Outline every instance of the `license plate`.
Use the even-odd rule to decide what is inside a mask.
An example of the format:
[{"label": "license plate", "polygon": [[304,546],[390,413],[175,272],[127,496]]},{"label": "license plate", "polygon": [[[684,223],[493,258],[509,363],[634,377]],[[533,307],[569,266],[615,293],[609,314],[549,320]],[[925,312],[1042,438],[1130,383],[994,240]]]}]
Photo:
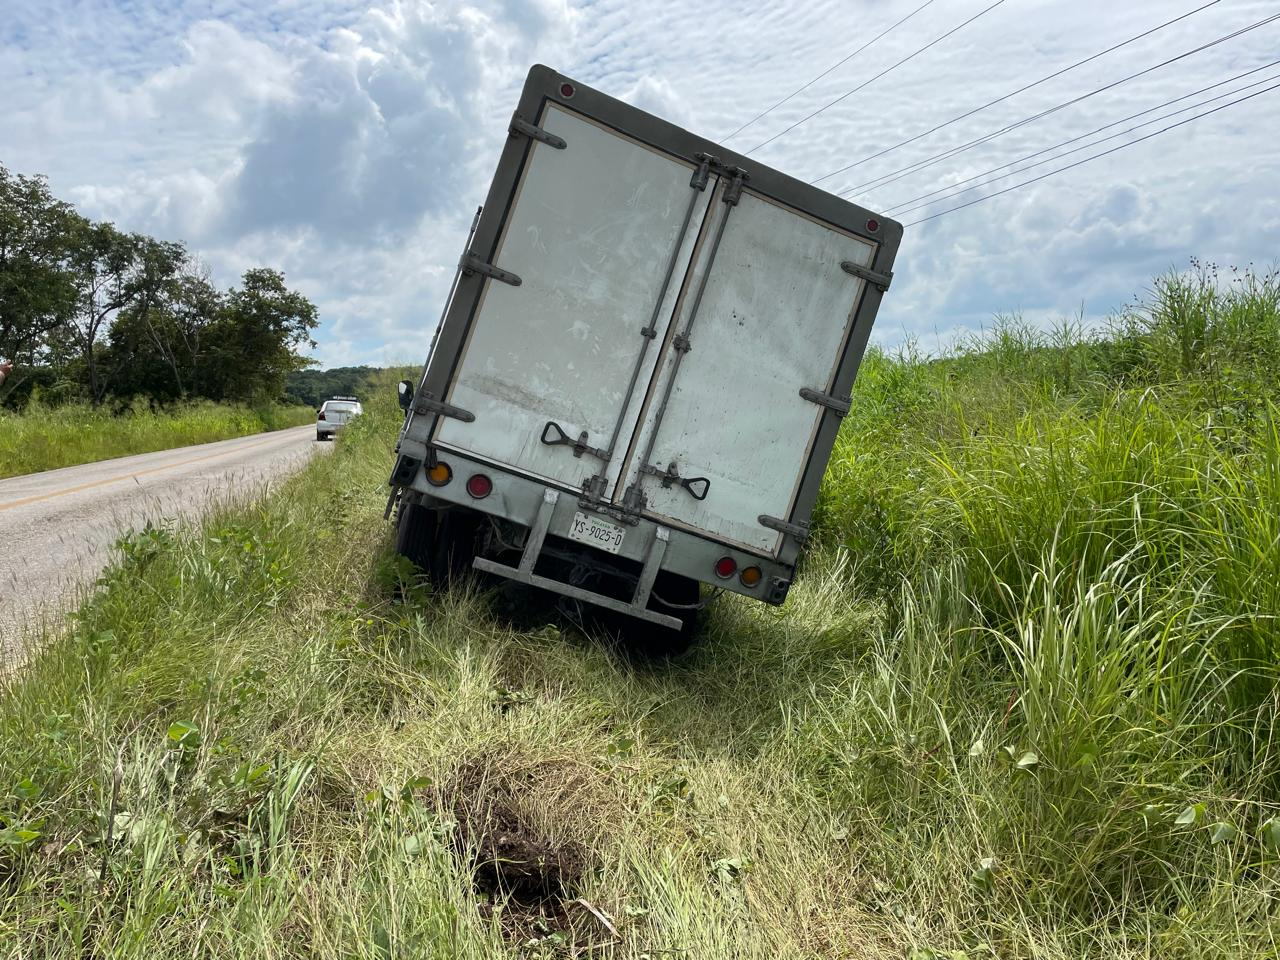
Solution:
[{"label": "license plate", "polygon": [[594,515],[589,515],[576,511],[567,535],[570,539],[589,544],[614,554],[619,552],[625,536],[624,528]]}]

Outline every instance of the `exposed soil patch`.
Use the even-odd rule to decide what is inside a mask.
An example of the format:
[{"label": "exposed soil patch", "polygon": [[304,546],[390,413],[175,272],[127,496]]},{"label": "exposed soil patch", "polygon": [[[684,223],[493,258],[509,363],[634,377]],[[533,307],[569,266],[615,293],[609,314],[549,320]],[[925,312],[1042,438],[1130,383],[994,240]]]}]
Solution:
[{"label": "exposed soil patch", "polygon": [[570,897],[583,874],[586,854],[581,845],[571,841],[552,841],[507,802],[498,800],[488,800],[468,807],[464,814],[460,808],[458,836],[472,858],[475,881],[480,891],[524,903],[534,903]]},{"label": "exposed soil patch", "polygon": [[458,826],[454,834],[455,853],[466,861],[484,911],[496,911],[508,939],[517,946],[545,942],[562,945],[563,954],[578,955],[611,939],[596,918],[576,902],[593,864],[592,854],[573,829],[574,795],[580,792],[586,772],[554,761],[523,763],[509,758],[483,757],[466,763],[441,791],[442,806],[451,812]]}]

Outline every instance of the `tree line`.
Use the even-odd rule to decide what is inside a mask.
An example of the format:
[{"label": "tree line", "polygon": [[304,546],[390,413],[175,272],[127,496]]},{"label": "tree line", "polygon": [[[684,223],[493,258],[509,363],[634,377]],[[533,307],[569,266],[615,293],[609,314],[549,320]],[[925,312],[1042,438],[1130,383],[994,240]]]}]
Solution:
[{"label": "tree line", "polygon": [[122,231],[109,222],[94,222],[52,195],[45,177],[17,174],[0,165],[0,357],[15,362],[14,372],[0,389],[0,405],[21,405],[37,391],[45,402],[87,401],[96,406],[141,397],[161,403],[200,398],[221,402],[268,403],[283,399],[289,375],[309,365],[298,349],[315,345],[310,335],[317,325],[317,309],[305,296],[288,288],[281,272],[263,266],[245,271],[239,285],[221,291],[212,283],[208,268],[180,243]]},{"label": "tree line", "polygon": [[338,396],[349,396],[366,397],[371,388],[371,377],[381,369],[370,366],[333,367],[326,370],[308,369],[291,372],[286,379],[285,394],[289,401],[319,407],[325,400]]}]

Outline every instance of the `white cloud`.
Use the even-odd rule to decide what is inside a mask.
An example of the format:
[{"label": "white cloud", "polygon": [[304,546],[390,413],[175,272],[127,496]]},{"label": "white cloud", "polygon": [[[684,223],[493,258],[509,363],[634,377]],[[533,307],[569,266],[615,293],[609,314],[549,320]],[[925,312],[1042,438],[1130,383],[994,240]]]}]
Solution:
[{"label": "white cloud", "polygon": [[[473,0],[467,3],[384,2],[196,0],[150,5],[61,0],[14,13],[0,27],[0,160],[17,170],[49,173],[55,191],[121,226],[185,240],[209,262],[224,285],[258,262],[279,266],[322,310],[319,357],[325,363],[401,360],[426,348],[475,205],[482,200],[524,73],[538,59],[704,135],[718,138],[835,62],[918,4],[916,0],[833,0],[752,8],[722,0],[686,5],[643,0]],[[1271,262],[1279,228],[1279,91],[1042,183],[909,229],[876,335],[884,343],[978,328],[995,312],[1018,310],[1039,321],[1084,310],[1092,318],[1123,305],[1157,273],[1197,256],[1226,263]],[[1163,0],[1134,3],[1025,1],[1001,6],[951,38],[761,149],[756,158],[807,179],[833,171],[1180,13]],[[1273,59],[1280,25],[1271,25],[1152,73],[876,190],[859,201],[882,209]],[[1203,13],[822,184],[839,190],[900,169],[1272,13],[1265,0],[1226,0]],[[730,141],[735,150],[749,148],[862,82],[986,5],[980,0],[948,0],[913,19]],[[941,200],[907,220],[953,205]]]}]

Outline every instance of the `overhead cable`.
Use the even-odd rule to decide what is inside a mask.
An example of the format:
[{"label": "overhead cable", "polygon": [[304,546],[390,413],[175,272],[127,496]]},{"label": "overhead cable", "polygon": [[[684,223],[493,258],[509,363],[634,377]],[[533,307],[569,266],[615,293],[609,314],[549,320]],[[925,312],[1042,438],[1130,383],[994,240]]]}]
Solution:
[{"label": "overhead cable", "polygon": [[1280,19],[1278,13],[1205,43],[1139,71],[999,128],[975,139],[896,170],[840,191],[839,196],[848,197],[873,189],[877,189],[985,143],[1112,89],[1269,24]]},{"label": "overhead cable", "polygon": [[977,198],[928,216],[912,221],[904,226],[913,226],[945,216],[966,208],[1026,187],[1099,158],[1107,156],[1155,137],[1167,132],[1280,88],[1280,82],[1263,89],[1152,132],[1141,137],[1044,173],[1028,180],[1012,185],[994,193]]},{"label": "overhead cable", "polygon": [[925,2],[862,45],[836,63],[769,107],[748,120],[731,133],[721,139],[725,141],[733,138],[752,125],[849,61],[937,0],[927,0]]},{"label": "overhead cable", "polygon": [[1071,150],[969,187],[962,186],[1006,168],[1014,166],[1088,138],[1108,129],[1264,70],[1280,66],[1280,59],[1148,108],[1090,131],[953,183],[887,207],[878,206],[882,213],[889,215],[910,212],[940,201],[928,199],[944,193],[943,201],[1070,155],[1133,132],[1144,127],[1245,91],[1280,78],[1276,76],[1267,77],[1165,114]]},{"label": "overhead cable", "polygon": [[1049,74],[922,132],[814,179],[810,183],[816,184],[868,162],[879,158],[901,147],[913,143],[938,131],[1033,88],[1056,78],[1170,26],[1222,1],[1211,0],[1194,9]]},{"label": "overhead cable", "polygon": [[750,155],[764,146],[780,138],[809,120],[863,89],[879,79],[923,53],[938,43],[948,38],[1002,4],[1007,0],[996,0],[992,4],[942,35],[881,71],[877,74],[797,121],[748,150],[745,155]]}]

